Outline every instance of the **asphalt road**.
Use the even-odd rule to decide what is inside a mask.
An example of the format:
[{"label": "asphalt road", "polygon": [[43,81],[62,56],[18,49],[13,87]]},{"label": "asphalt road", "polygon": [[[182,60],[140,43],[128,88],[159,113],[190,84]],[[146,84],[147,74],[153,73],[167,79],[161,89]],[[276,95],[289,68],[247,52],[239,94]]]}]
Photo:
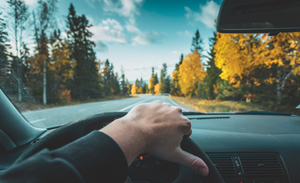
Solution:
[{"label": "asphalt road", "polygon": [[85,117],[100,113],[107,112],[115,112],[119,111],[128,112],[132,108],[137,105],[141,103],[147,103],[151,102],[155,100],[160,100],[166,103],[170,103],[171,105],[180,107],[184,111],[190,111],[194,110],[189,106],[183,105],[173,100],[166,96],[145,96],[141,97],[137,97],[117,100],[97,102],[68,106],[47,109],[25,112],[21,114],[32,124],[37,127],[50,127],[64,124],[81,119]]}]

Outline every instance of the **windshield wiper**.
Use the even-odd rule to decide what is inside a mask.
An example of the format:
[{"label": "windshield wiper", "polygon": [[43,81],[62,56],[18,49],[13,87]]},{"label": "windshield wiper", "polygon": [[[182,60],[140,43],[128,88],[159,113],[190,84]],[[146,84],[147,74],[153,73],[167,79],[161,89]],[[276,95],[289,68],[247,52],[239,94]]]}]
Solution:
[{"label": "windshield wiper", "polygon": [[262,111],[249,111],[245,112],[239,112],[234,114],[251,114],[266,115],[276,115],[291,116],[300,116],[295,114],[290,113],[278,112]]}]

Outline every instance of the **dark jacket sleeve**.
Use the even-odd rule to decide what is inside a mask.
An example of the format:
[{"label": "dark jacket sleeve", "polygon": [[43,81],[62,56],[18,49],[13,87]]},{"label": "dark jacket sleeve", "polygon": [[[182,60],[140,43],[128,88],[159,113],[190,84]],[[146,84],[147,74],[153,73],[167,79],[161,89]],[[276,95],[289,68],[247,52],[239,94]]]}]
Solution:
[{"label": "dark jacket sleeve", "polygon": [[9,168],[0,175],[0,183],[20,183],[18,182],[26,183],[46,183],[50,182],[61,183],[69,182],[76,183],[92,183],[96,182],[101,183],[120,182],[120,183],[125,181],[127,175],[128,167],[126,158],[123,152],[117,143],[112,138],[101,132],[95,131],[77,140],[58,149],[51,151],[45,149],[22,162]]}]

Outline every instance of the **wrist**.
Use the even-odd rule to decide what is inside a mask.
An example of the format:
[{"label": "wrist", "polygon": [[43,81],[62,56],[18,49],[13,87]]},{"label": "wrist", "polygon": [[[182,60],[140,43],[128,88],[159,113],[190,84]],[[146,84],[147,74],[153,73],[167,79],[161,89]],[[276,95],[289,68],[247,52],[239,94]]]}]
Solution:
[{"label": "wrist", "polygon": [[116,120],[100,130],[102,132],[111,137],[120,147],[124,153],[126,157],[129,166],[137,156],[145,152],[146,146],[146,145],[142,132],[138,129],[136,125],[127,119],[125,118],[121,118]]}]

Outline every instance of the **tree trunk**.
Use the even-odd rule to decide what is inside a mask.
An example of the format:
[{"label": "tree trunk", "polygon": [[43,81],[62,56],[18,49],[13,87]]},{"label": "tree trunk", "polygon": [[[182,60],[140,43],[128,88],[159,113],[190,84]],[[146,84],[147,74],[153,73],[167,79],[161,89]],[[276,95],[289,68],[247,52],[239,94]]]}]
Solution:
[{"label": "tree trunk", "polygon": [[22,78],[21,80],[20,65],[19,56],[18,41],[18,28],[16,22],[15,23],[15,28],[14,26],[15,32],[15,37],[16,55],[17,69],[17,73],[18,89],[18,98],[19,102],[22,102],[22,84],[21,82]]},{"label": "tree trunk", "polygon": [[280,82],[281,72],[279,67],[278,66],[277,75],[276,89],[277,91],[277,100],[275,110],[277,111],[279,109],[281,102],[281,89]]},{"label": "tree trunk", "polygon": [[44,70],[43,81],[43,103],[46,107],[47,104],[46,95],[46,60],[44,57],[44,67],[43,72]]},{"label": "tree trunk", "polygon": [[18,88],[18,98],[19,102],[22,102],[22,76],[20,70],[21,70],[20,67],[19,58],[17,58],[17,74]]}]

